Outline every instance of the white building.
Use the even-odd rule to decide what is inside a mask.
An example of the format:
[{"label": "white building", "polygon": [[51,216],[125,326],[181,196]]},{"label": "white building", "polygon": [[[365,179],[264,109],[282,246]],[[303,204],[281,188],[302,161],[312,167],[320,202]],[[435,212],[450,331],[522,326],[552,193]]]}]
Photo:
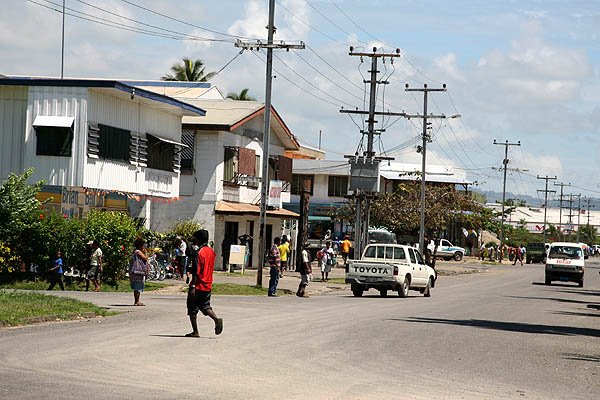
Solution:
[{"label": "white building", "polygon": [[[557,207],[548,207],[546,210],[546,224],[555,226],[565,233],[576,232],[579,226],[589,224],[595,228],[600,230],[600,211],[590,210],[581,210],[580,212],[575,208],[572,209],[566,208],[561,209]],[[505,209],[510,211],[505,217],[505,223],[515,227],[523,225],[529,231],[535,233],[542,233],[544,229],[544,207],[533,207],[529,206],[519,207],[510,207],[506,206]],[[500,203],[487,203],[486,206],[500,213],[502,208]]]},{"label": "white building", "polygon": [[55,208],[70,216],[81,216],[88,208],[126,209],[128,197],[139,202],[143,219],[150,220],[152,208],[150,200],[178,198],[179,193],[181,138],[181,122],[183,116],[202,116],[206,112],[197,106],[113,80],[33,78],[0,78],[0,176],[4,178],[10,173],[21,173],[32,166],[35,170],[31,181],[43,180],[46,186],[40,197],[51,198]]},{"label": "white building", "polygon": [[[251,250],[253,267],[258,264],[258,253],[260,189],[263,181],[261,169],[263,156],[262,137],[264,126],[264,104],[256,101],[240,101],[202,98],[188,98],[179,99],[207,111],[204,117],[184,117],[183,122],[182,142],[189,146],[182,153],[180,191],[179,201],[175,203],[158,205],[152,225],[153,229],[166,230],[178,220],[191,219],[198,221],[209,233],[220,261],[223,243],[235,243],[240,235],[247,233],[255,239]],[[271,122],[269,177],[265,181],[276,180],[283,181],[282,203],[289,202],[290,198],[289,190],[292,176],[292,160],[284,155],[286,150],[293,151],[299,148],[298,142],[275,109],[273,108]],[[267,243],[271,243],[273,237],[279,236],[286,221],[297,220],[297,214],[282,208],[267,210]]]}]

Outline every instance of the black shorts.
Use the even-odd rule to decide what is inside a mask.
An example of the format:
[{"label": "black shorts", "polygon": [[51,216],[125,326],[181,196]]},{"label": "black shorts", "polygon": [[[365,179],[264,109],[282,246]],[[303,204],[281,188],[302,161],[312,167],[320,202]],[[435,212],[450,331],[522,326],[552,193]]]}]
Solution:
[{"label": "black shorts", "polygon": [[200,291],[196,289],[194,293],[188,292],[187,303],[188,315],[192,316],[197,314],[198,312],[202,312],[203,315],[207,315],[208,312],[211,308],[210,302],[211,296],[211,291]]}]

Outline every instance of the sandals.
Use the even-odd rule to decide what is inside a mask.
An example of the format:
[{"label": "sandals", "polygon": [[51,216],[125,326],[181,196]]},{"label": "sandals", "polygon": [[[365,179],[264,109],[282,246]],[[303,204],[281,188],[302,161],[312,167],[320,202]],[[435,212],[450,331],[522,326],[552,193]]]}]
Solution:
[{"label": "sandals", "polygon": [[190,337],[199,338],[199,334],[194,332],[190,332],[192,333],[185,334],[185,337]]}]

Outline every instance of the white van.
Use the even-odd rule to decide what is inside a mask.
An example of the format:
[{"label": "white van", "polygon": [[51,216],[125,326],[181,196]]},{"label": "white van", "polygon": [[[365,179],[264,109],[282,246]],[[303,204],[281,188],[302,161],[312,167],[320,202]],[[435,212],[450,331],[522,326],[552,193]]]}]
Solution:
[{"label": "white van", "polygon": [[574,282],[578,283],[579,287],[583,287],[585,265],[585,261],[588,257],[585,253],[582,244],[578,243],[562,242],[555,242],[550,245],[546,261],[545,274],[545,284],[550,285],[552,281]]}]

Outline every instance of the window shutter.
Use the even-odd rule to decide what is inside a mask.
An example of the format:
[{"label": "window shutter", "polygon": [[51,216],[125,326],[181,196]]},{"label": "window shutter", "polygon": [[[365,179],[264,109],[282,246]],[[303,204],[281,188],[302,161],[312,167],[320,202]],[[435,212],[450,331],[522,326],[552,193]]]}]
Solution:
[{"label": "window shutter", "polygon": [[255,150],[239,147],[239,162],[238,173],[242,175],[255,176],[255,167],[256,161],[255,154]]},{"label": "window shutter", "polygon": [[292,179],[292,159],[284,156],[279,156],[278,158],[277,175],[277,179],[286,182],[291,183]]},{"label": "window shutter", "polygon": [[88,126],[87,147],[87,155],[91,158],[99,158],[99,134],[100,130],[98,124],[94,123],[90,123]]}]

